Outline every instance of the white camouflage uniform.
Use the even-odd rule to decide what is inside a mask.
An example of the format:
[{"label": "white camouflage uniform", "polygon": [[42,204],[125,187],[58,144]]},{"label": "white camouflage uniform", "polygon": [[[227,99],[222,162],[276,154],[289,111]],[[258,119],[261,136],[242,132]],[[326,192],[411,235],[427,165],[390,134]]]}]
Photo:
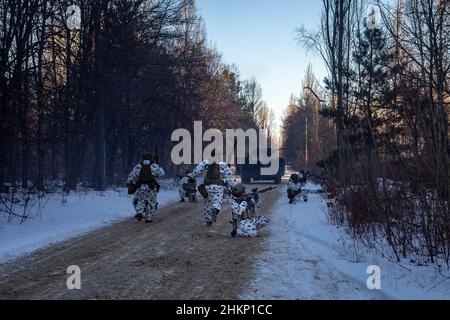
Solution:
[{"label": "white camouflage uniform", "polygon": [[181,201],[185,199],[186,192],[183,188],[183,185],[188,183],[189,181],[189,177],[185,176],[181,178],[179,182],[179,186],[178,190]]},{"label": "white camouflage uniform", "polygon": [[[191,193],[187,195],[187,191],[184,189],[184,185],[190,185],[190,181],[188,180],[192,179],[188,176],[184,176],[179,180],[179,184],[178,191],[180,198],[181,202],[182,200],[183,202],[188,195],[188,200],[192,202],[197,202],[196,191],[195,189],[195,193]],[[192,185],[192,188],[193,186],[196,190],[197,185],[196,180]]]},{"label": "white camouflage uniform", "polygon": [[[290,178],[287,187],[287,189],[290,190],[297,192],[298,192],[296,198],[295,196],[294,202],[298,202],[299,201],[299,197],[302,196],[304,200],[307,200],[307,196],[306,192],[302,192],[302,189],[305,185],[301,182],[295,182],[291,179]],[[302,179],[303,178],[302,174],[299,174],[300,179]]]},{"label": "white camouflage uniform", "polygon": [[[156,188],[152,191],[148,185],[141,185],[134,195],[133,203],[136,213],[137,214],[141,214],[147,221],[152,221],[156,213],[157,207],[157,192]],[[131,172],[128,177],[127,184],[137,184],[139,179],[140,174],[143,164],[139,162]],[[151,166],[152,177],[156,178],[160,178],[164,176],[165,172],[162,167],[155,163],[154,162]],[[146,164],[146,161],[143,162]]]},{"label": "white camouflage uniform", "polygon": [[[255,237],[258,235],[258,231],[267,225],[270,221],[269,217],[261,216],[255,216],[248,219],[240,221],[237,226],[236,235],[242,237]],[[233,218],[240,217],[247,209],[248,205],[247,201],[239,201],[233,197],[230,200],[232,210]],[[260,203],[254,203],[255,207],[260,207]]]},{"label": "white camouflage uniform", "polygon": [[[212,223],[214,218],[213,217],[213,209],[220,211],[226,196],[225,193],[225,187],[220,185],[207,185],[206,188],[209,197],[205,201],[204,208],[203,212],[206,223]],[[220,178],[224,183],[227,188],[231,188],[237,183],[233,176],[233,172],[225,162],[219,162],[220,172]],[[206,171],[209,164],[209,160],[205,160],[197,166],[189,176],[195,178],[197,177]]]}]

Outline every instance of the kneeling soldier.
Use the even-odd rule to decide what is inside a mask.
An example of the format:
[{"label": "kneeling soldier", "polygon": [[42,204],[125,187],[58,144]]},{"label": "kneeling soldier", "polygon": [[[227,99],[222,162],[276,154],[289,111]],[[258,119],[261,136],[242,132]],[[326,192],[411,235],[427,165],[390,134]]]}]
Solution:
[{"label": "kneeling soldier", "polygon": [[[238,184],[232,188],[232,197],[230,200],[232,211],[232,220],[233,230],[231,234],[232,237],[240,236],[241,237],[255,237],[258,235],[258,231],[267,225],[270,221],[269,217],[259,216],[256,215],[256,207],[260,207],[259,194],[256,190],[250,194],[246,194],[246,187],[242,184]],[[261,193],[275,189],[273,188],[268,188],[260,192]]]}]

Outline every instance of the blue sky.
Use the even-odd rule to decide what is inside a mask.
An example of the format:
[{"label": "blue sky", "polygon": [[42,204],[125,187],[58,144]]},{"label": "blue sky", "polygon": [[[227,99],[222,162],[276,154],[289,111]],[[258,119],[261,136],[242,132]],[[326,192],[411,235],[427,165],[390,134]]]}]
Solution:
[{"label": "blue sky", "polygon": [[323,80],[326,73],[323,63],[314,53],[307,53],[295,40],[295,29],[303,24],[309,29],[318,27],[320,20],[320,16],[322,1],[313,0],[197,0],[197,7],[206,24],[208,39],[221,52],[226,63],[236,63],[241,73],[241,78],[246,79],[255,76],[262,86],[263,92],[263,98],[275,112],[279,121],[288,103],[291,93],[298,95],[301,89],[301,82],[309,62],[313,63],[313,70],[319,80]]}]

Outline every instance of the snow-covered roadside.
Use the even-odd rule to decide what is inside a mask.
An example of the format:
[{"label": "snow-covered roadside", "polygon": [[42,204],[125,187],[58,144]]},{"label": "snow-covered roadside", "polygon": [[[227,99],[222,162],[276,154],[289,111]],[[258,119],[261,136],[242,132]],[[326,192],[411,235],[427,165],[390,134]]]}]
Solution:
[{"label": "snow-covered roadside", "polygon": [[[388,299],[450,299],[450,281],[437,274],[433,266],[423,267],[405,265],[410,271],[397,264],[382,258],[379,254],[356,245],[343,231],[329,224],[324,212],[325,204],[320,195],[310,195],[308,203],[299,203],[293,206],[288,204],[286,199],[280,199],[275,207],[279,210],[273,214],[269,230],[265,231],[266,250],[256,260],[256,275],[247,292],[242,295],[243,299]],[[381,267],[381,290],[368,290],[366,283],[368,278],[367,269],[371,264]],[[319,187],[308,183],[308,189],[314,189]]]},{"label": "snow-covered roadside", "polygon": [[[63,200],[61,195],[51,195],[49,199],[45,201],[45,205],[35,217],[20,225],[17,220],[7,224],[0,220],[0,263],[66,239],[80,235],[133,216],[133,208],[131,202],[132,197],[127,194],[125,188],[118,191],[97,192],[93,191],[72,193]],[[178,199],[178,193],[173,190],[162,190],[158,196],[158,202],[162,207]]]}]

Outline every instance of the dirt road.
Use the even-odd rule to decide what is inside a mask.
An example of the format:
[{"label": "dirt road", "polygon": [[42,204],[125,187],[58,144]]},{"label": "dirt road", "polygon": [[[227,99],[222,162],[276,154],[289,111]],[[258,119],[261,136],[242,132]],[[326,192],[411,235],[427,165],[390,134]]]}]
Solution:
[{"label": "dirt road", "polygon": [[[229,208],[223,211],[215,225],[210,228],[206,228],[201,211],[202,200],[197,204],[174,204],[160,210],[155,223],[148,225],[130,219],[48,248],[19,259],[0,265],[0,299],[237,299],[252,276],[249,270],[254,257],[263,247],[264,238],[270,235],[267,231],[263,231],[260,237],[253,239],[232,239],[230,235],[231,227],[228,222],[231,216]],[[66,268],[71,265],[78,265],[81,269],[82,290],[68,290],[66,284],[67,277]],[[264,205],[259,212],[270,216],[271,206],[285,189],[282,187],[262,196]]]}]

